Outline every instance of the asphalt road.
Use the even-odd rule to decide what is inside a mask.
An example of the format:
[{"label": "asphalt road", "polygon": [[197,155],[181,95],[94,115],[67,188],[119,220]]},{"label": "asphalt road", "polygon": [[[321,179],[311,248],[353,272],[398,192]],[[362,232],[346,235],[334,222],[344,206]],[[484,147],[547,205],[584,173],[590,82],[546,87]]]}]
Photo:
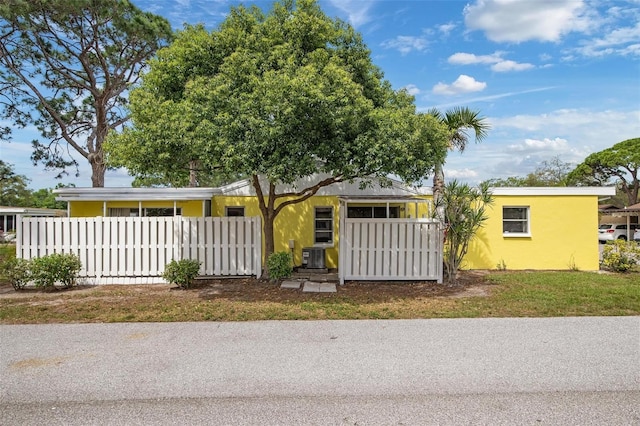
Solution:
[{"label": "asphalt road", "polygon": [[343,425],[488,424],[640,425],[640,317],[579,318],[358,321],[319,321],[297,322],[92,324],[0,326],[0,425],[145,424],[294,424]]}]

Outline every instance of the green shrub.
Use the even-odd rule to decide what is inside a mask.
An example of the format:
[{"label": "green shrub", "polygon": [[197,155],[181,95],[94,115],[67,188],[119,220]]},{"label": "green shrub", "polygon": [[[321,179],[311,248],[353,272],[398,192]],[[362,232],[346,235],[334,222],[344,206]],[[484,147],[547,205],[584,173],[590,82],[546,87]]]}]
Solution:
[{"label": "green shrub", "polygon": [[0,261],[5,258],[11,257],[15,257],[16,255],[16,245],[14,244],[4,244],[0,242]]},{"label": "green shrub", "polygon": [[15,290],[21,290],[30,280],[30,262],[27,260],[10,256],[1,261],[0,262],[0,276],[11,283]]},{"label": "green shrub", "polygon": [[178,261],[173,260],[168,264],[166,266],[162,277],[171,284],[175,284],[179,287],[185,289],[189,288],[199,273],[200,265],[199,261],[192,259],[183,259]]},{"label": "green shrub", "polygon": [[629,242],[618,239],[607,243],[603,250],[603,266],[617,272],[627,272],[637,266],[640,261],[640,246],[634,242]]},{"label": "green shrub", "polygon": [[267,266],[270,279],[279,280],[283,278],[287,278],[291,276],[293,271],[292,264],[291,254],[286,251],[272,253],[267,260]]},{"label": "green shrub", "polygon": [[33,259],[31,262],[31,277],[36,287],[47,289],[52,288],[58,283],[67,288],[75,285],[79,272],[82,267],[82,264],[76,255],[72,254],[53,253],[53,254]]}]

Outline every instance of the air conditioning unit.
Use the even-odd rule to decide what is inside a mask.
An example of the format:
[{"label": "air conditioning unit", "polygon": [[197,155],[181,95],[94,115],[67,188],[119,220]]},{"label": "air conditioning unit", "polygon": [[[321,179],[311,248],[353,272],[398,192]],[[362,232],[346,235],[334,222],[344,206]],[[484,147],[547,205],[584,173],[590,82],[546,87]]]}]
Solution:
[{"label": "air conditioning unit", "polygon": [[302,253],[302,264],[303,268],[312,269],[325,269],[325,249],[320,247],[312,247],[310,248],[303,248]]}]

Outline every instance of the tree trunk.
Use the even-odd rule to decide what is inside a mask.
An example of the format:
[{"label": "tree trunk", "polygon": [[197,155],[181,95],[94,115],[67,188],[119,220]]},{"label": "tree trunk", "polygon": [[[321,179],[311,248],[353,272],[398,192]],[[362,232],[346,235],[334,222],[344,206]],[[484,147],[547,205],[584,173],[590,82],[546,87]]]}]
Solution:
[{"label": "tree trunk", "polygon": [[346,178],[342,177],[331,177],[324,180],[309,188],[301,190],[294,194],[285,194],[293,197],[294,199],[281,202],[276,208],[276,186],[273,182],[269,182],[269,191],[266,196],[260,184],[259,175],[252,175],[252,184],[256,192],[262,217],[264,222],[263,227],[263,236],[265,243],[265,250],[264,254],[265,264],[263,269],[265,278],[269,279],[269,273],[266,260],[275,252],[274,229],[275,219],[283,207],[305,201],[316,193],[319,189],[337,182],[341,182]]},{"label": "tree trunk", "polygon": [[433,186],[432,190],[433,196],[433,201],[436,211],[435,210],[436,215],[435,216],[440,222],[444,223],[444,207],[442,204],[441,200],[444,189],[444,181],[443,164],[436,164],[434,171]]},{"label": "tree trunk", "polygon": [[95,139],[92,144],[92,140],[87,140],[87,149],[89,153],[87,158],[92,168],[92,187],[104,187],[105,183],[105,178],[106,166],[104,160],[103,144],[107,137],[109,130],[107,115],[107,102],[106,97],[102,96],[96,99],[96,120]]},{"label": "tree trunk", "polygon": [[105,179],[105,174],[106,168],[103,161],[102,153],[98,153],[94,154],[90,154],[88,159],[91,166],[92,172],[91,181],[92,179],[92,187],[104,187]]},{"label": "tree trunk", "polygon": [[269,278],[269,271],[267,261],[270,255],[274,253],[275,249],[274,232],[274,223],[277,213],[275,207],[275,185],[270,182],[269,188],[268,201],[263,212],[264,224],[263,229],[265,241],[265,257],[264,273],[265,277]]},{"label": "tree trunk", "polygon": [[267,260],[271,254],[275,252],[274,229],[274,223],[277,213],[275,207],[275,185],[270,182],[269,189],[268,198],[265,203],[265,195],[260,184],[259,179],[257,175],[252,175],[252,183],[258,199],[260,209],[264,223],[263,224],[263,238],[265,242],[264,262],[263,271],[263,275],[267,280],[269,277],[269,273],[267,265]]},{"label": "tree trunk", "polygon": [[197,187],[197,172],[199,164],[198,160],[191,160],[189,163],[189,187]]},{"label": "tree trunk", "polygon": [[[275,251],[274,230],[274,226],[275,216],[273,215],[274,211],[270,211],[264,218],[263,231],[265,243],[265,261]],[[268,272],[265,265],[265,271],[268,276]]]}]

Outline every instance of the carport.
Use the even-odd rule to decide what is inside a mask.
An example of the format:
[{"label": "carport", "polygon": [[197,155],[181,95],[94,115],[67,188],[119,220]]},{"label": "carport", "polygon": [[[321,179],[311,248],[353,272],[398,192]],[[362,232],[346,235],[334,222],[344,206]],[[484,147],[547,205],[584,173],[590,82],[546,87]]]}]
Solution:
[{"label": "carport", "polygon": [[631,232],[630,226],[632,222],[632,217],[636,217],[636,221],[632,223],[640,223],[640,203],[638,203],[633,205],[619,209],[601,210],[601,214],[614,217],[626,217],[627,234],[631,240],[633,234]]}]

